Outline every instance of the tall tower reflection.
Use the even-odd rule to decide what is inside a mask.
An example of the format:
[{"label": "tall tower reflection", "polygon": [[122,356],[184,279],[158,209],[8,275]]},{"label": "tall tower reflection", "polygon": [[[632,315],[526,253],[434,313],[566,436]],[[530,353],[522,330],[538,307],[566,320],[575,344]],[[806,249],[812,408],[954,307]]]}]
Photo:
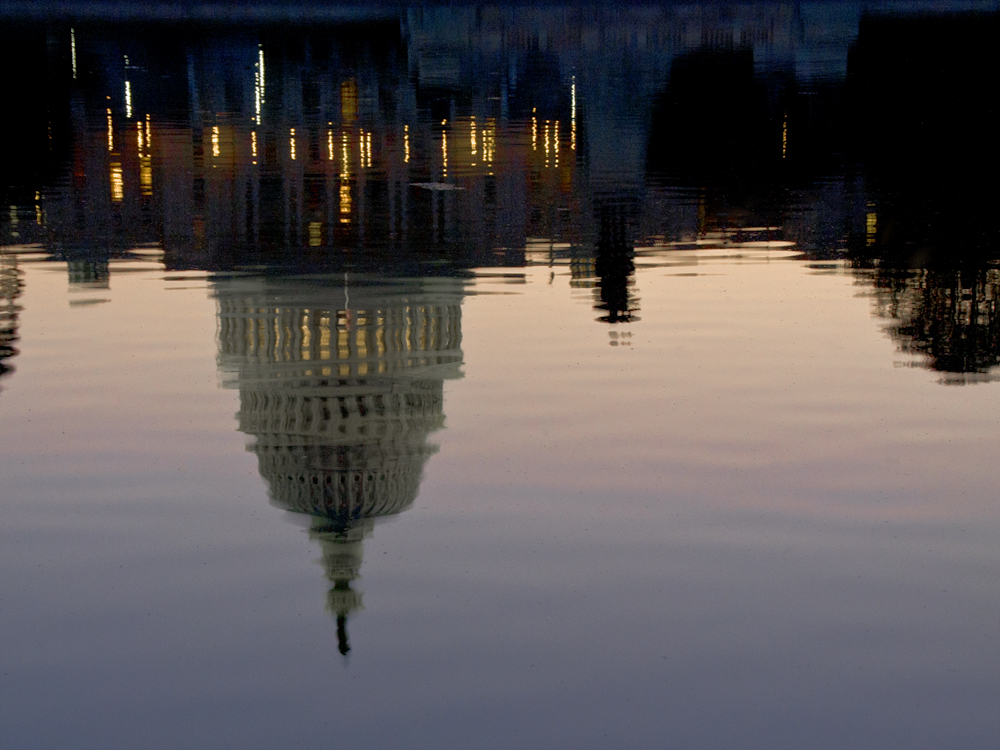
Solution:
[{"label": "tall tower reflection", "polygon": [[371,534],[376,520],[405,511],[416,499],[425,462],[437,450],[427,437],[443,425],[443,380],[461,377],[461,280],[452,278],[418,279],[357,279],[346,276],[305,279],[231,279],[216,283],[219,312],[219,364],[226,385],[240,389],[239,430],[256,438],[249,448],[257,455],[259,471],[268,484],[271,501],[280,508],[310,516],[309,536],[320,544],[325,573],[332,585],[326,598],[329,611],[337,618],[338,648],[345,656],[350,649],[346,627],[349,614],[361,607],[361,593],[351,587],[361,568],[363,540]]}]

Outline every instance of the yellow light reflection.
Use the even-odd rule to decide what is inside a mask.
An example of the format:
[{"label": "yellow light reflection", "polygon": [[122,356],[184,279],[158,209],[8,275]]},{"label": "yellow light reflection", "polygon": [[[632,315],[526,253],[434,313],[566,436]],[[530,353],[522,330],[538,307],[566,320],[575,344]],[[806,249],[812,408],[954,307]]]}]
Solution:
[{"label": "yellow light reflection", "polygon": [[483,143],[484,161],[490,169],[489,174],[493,174],[492,169],[495,156],[495,146],[496,124],[494,118],[487,118],[486,127],[483,131]]},{"label": "yellow light reflection", "polygon": [[220,135],[219,126],[213,126],[212,131],[212,154],[214,158],[220,156]]},{"label": "yellow light reflection", "polygon": [[151,130],[150,115],[148,112],[145,116],[145,144],[146,154],[149,155],[151,154]]},{"label": "yellow light reflection", "polygon": [[404,125],[404,163],[409,163],[410,157],[410,153],[409,132],[408,125]]},{"label": "yellow light reflection", "polygon": [[559,168],[559,163],[560,146],[559,137],[559,128],[560,124],[557,120],[554,125],[554,134],[553,138],[554,146],[554,167]]},{"label": "yellow light reflection", "polygon": [[309,227],[309,247],[319,247],[321,244],[321,226],[320,222],[310,222]]},{"label": "yellow light reflection", "polygon": [[537,150],[537,120],[535,114],[537,108],[533,108],[532,123],[532,147],[533,151]]},{"label": "yellow light reflection", "polygon": [[548,168],[549,164],[550,140],[550,131],[549,122],[550,121],[546,120],[544,130],[544,149],[546,160],[544,165]]},{"label": "yellow light reflection", "polygon": [[334,158],[334,144],[333,133],[332,129],[328,129],[327,136],[328,160],[333,162]]},{"label": "yellow light reflection", "polygon": [[36,225],[42,225],[43,223],[40,192],[36,190],[35,197]]},{"label": "yellow light reflection", "polygon": [[143,153],[144,141],[144,135],[143,130],[142,123],[137,121],[137,143],[138,153],[141,157]]},{"label": "yellow light reflection", "polygon": [[122,202],[124,196],[123,173],[121,163],[116,161],[111,163],[110,168],[110,175],[111,197],[113,202],[118,203]]},{"label": "yellow light reflection", "polygon": [[443,160],[442,175],[442,179],[447,178],[448,163],[447,142],[446,120],[442,120],[441,124],[442,126],[442,154]]},{"label": "yellow light reflection", "polygon": [[145,196],[152,196],[152,176],[151,157],[143,155],[140,159],[140,186],[141,194]]},{"label": "yellow light reflection", "polygon": [[349,180],[350,176],[349,167],[348,136],[346,132],[342,134],[341,165],[339,193],[340,224],[350,224],[351,202],[351,193]]},{"label": "yellow light reflection", "polygon": [[877,231],[877,213],[871,212],[866,214],[866,244],[870,246],[875,244]]},{"label": "yellow light reflection", "polygon": [[[470,140],[471,154],[476,157],[477,154],[477,133],[475,116],[471,118]],[[475,165],[476,161],[474,158],[471,164]]]},{"label": "yellow light reflection", "polygon": [[108,150],[109,152],[113,151],[114,146],[113,125],[112,112],[110,108],[107,108],[107,130]]},{"label": "yellow light reflection", "polygon": [[351,122],[357,117],[357,103],[358,99],[357,90],[357,82],[353,79],[348,79],[341,84],[341,114],[343,122]]},{"label": "yellow light reflection", "polygon": [[257,165],[257,133],[254,129],[251,133],[251,151],[253,162],[252,160],[253,165]]},{"label": "yellow light reflection", "polygon": [[77,77],[77,66],[76,53],[75,30],[71,27],[71,58],[72,74],[74,81]]},{"label": "yellow light reflection", "polygon": [[296,133],[295,128],[291,128],[290,131],[289,141],[290,145],[290,156],[291,160],[296,160],[296,142],[295,135]]}]

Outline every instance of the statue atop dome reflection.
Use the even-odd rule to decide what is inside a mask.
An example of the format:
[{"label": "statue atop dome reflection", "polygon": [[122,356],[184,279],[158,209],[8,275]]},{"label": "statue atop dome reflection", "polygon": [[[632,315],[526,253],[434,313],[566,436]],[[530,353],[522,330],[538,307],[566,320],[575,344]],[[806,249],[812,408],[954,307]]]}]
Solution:
[{"label": "statue atop dome reflection", "polygon": [[412,505],[418,493],[424,465],[437,448],[428,442],[429,434],[443,426],[443,381],[461,376],[461,281],[455,278],[348,280],[346,276],[302,279],[235,279],[218,282],[216,289],[219,307],[219,364],[227,386],[240,389],[239,430],[255,438],[249,449],[257,455],[260,474],[267,482],[272,503],[285,510],[310,516],[309,536],[322,547],[322,563],[331,585],[326,604],[337,620],[339,651],[346,655],[349,649],[346,626],[349,615],[362,606],[361,593],[351,586],[361,571],[363,540],[371,535],[376,520],[400,513]]}]

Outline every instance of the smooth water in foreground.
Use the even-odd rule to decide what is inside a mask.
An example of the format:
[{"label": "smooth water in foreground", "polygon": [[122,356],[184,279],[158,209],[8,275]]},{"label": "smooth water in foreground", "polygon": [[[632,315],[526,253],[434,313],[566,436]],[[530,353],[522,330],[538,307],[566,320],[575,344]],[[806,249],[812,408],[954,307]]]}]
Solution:
[{"label": "smooth water in foreground", "polygon": [[[455,16],[451,26],[412,12],[401,21],[313,29],[180,33],[155,54],[104,26],[71,26],[28,24],[66,96],[52,105],[51,166],[11,173],[0,254],[0,742],[3,748],[545,747],[994,748],[1000,740],[1000,483],[998,479],[1000,255],[984,197],[928,187],[952,163],[929,147],[923,183],[846,138],[825,151],[827,115],[858,95],[850,82],[882,68],[866,45],[885,20],[828,18],[806,3],[797,11],[769,4],[644,40],[615,62],[605,46],[681,22],[641,13],[581,22],[561,16]],[[715,122],[720,85],[742,97],[745,120],[729,130]],[[779,29],[789,18],[807,31],[787,50]],[[936,207],[925,221],[911,200],[917,192]],[[719,149],[687,156],[678,138]],[[730,29],[729,42],[713,47],[713,22]],[[798,122],[813,138],[797,152]],[[159,93],[143,102],[142,74]]]}]

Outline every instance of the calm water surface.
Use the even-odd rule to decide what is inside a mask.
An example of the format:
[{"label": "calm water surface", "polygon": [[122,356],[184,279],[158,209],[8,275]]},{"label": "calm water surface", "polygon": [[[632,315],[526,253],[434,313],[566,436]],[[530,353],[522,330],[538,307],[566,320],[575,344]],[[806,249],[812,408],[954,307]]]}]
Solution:
[{"label": "calm water surface", "polygon": [[[325,16],[311,25],[177,24],[146,18],[110,25],[76,15],[7,20],[4,45],[49,100],[10,127],[21,144],[7,160],[0,238],[0,743],[3,748],[633,747],[994,748],[1000,741],[1000,490],[996,469],[1000,407],[1000,249],[991,193],[966,187],[997,165],[990,101],[971,96],[997,69],[983,45],[997,27],[996,5],[872,8],[810,5],[394,10],[349,22]],[[961,101],[967,158],[954,159],[953,114]]]}]

